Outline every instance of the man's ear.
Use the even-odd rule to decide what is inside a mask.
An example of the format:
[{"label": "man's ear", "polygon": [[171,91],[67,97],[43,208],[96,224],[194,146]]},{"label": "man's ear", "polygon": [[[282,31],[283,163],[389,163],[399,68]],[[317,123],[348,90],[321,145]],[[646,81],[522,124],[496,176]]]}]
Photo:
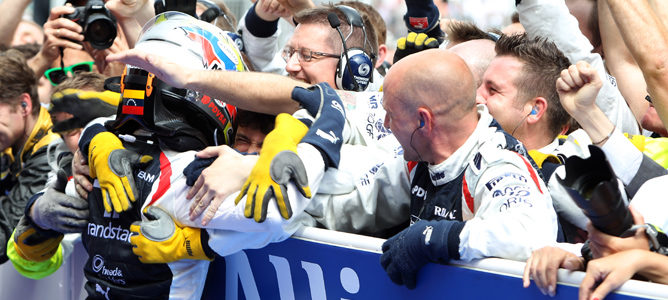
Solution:
[{"label": "man's ear", "polygon": [[375,68],[376,68],[380,67],[385,60],[385,57],[386,59],[388,49],[386,45],[385,44],[381,44],[378,48],[378,53],[376,59]]},{"label": "man's ear", "polygon": [[20,96],[20,103],[19,103],[21,110],[23,116],[26,116],[32,113],[32,109],[33,107],[32,103],[31,98],[27,93],[22,93]]},{"label": "man's ear", "polygon": [[536,123],[541,120],[542,117],[547,113],[548,103],[546,99],[542,97],[536,97],[526,104],[531,106],[529,114],[527,118],[527,123],[532,124]]},{"label": "man's ear", "polygon": [[433,113],[429,108],[424,106],[421,106],[417,108],[418,118],[417,125],[417,129],[430,130],[433,128]]}]

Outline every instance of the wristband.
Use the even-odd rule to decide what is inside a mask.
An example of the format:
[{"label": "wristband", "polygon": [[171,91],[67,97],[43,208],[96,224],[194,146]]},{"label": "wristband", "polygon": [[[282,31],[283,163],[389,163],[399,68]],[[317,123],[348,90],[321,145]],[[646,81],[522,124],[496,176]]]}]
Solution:
[{"label": "wristband", "polygon": [[614,125],[613,128],[609,134],[604,138],[602,140],[597,142],[593,142],[594,145],[599,146],[607,141],[612,135],[615,131],[616,129],[616,125]]}]

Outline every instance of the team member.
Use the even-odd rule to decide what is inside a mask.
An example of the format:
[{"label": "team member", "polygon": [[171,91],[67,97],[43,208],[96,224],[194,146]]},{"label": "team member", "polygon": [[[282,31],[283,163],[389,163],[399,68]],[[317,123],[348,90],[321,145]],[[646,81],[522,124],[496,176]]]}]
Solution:
[{"label": "team member", "polygon": [[415,287],[417,271],[428,262],[446,262],[452,259],[469,260],[492,256],[518,260],[526,259],[532,250],[555,241],[557,231],[556,218],[549,193],[537,173],[528,160],[516,152],[504,149],[514,149],[517,142],[496,127],[492,118],[484,107],[475,105],[475,89],[473,77],[463,60],[449,51],[435,49],[408,56],[391,68],[385,81],[384,107],[387,112],[385,125],[390,128],[403,147],[405,160],[419,162],[411,172],[411,226],[384,243],[381,263],[394,283]]}]

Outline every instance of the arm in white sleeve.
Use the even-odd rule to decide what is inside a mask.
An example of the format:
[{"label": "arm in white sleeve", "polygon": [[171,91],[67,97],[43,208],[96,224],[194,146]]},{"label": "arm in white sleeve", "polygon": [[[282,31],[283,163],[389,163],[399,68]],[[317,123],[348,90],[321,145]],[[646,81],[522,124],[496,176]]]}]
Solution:
[{"label": "arm in white sleeve", "polygon": [[320,188],[305,211],[318,223],[328,229],[353,233],[377,236],[383,236],[389,230],[408,221],[410,200],[408,175],[405,162],[401,156],[395,156],[371,147],[347,145],[344,144],[341,150],[341,161],[338,169],[329,169],[325,174]]},{"label": "arm in white sleeve", "polygon": [[[260,248],[272,242],[279,242],[289,237],[301,226],[299,220],[304,208],[309,204],[310,199],[303,197],[298,191],[294,184],[290,183],[287,191],[294,216],[287,220],[282,218],[274,201],[268,204],[267,217],[263,223],[257,223],[251,218],[245,218],[244,213],[245,198],[241,199],[238,205],[234,205],[237,193],[232,194],[222,203],[213,219],[205,227],[209,235],[209,246],[218,254],[222,256],[234,253],[243,249]],[[156,204],[170,213],[176,221],[184,226],[201,227],[201,216],[194,220],[190,221],[188,208],[190,204],[185,198],[188,188],[185,184],[185,177],[181,173],[175,181],[173,178],[170,189]],[[319,151],[310,144],[298,144],[297,151],[305,166],[311,190],[317,192],[324,173],[324,162]],[[176,163],[172,160],[172,169]],[[175,182],[183,183],[176,186]]]},{"label": "arm in white sleeve", "polygon": [[652,178],[668,174],[668,172],[660,165],[644,154],[637,148],[622,133],[615,131],[608,140],[601,148],[605,154],[613,170],[617,176],[624,184],[629,197],[633,198],[636,193],[645,182]]},{"label": "arm in white sleeve", "polygon": [[[460,234],[460,243],[459,248],[460,258],[465,261],[486,257],[498,257],[516,260],[525,260],[530,256],[532,251],[555,243],[557,234],[557,221],[550,195],[541,179],[534,180],[530,172],[517,154],[506,152],[504,161],[499,161],[487,167],[476,181],[468,183],[474,186],[473,193],[476,205],[473,218],[467,220]],[[470,167],[466,172],[466,177],[471,178],[475,177]]]},{"label": "arm in white sleeve", "polygon": [[573,64],[579,61],[587,62],[596,69],[600,77],[608,79],[603,81],[603,85],[596,99],[596,103],[615,126],[622,131],[632,134],[640,134],[640,129],[633,114],[616,85],[611,80],[605,69],[602,59],[599,54],[591,52],[593,48],[589,41],[579,30],[577,19],[570,14],[564,0],[524,0],[517,7],[521,23],[529,36],[534,37],[538,36],[547,37],[556,45]]},{"label": "arm in white sleeve", "polygon": [[281,31],[279,27],[271,36],[265,37],[261,37],[254,35],[252,31],[247,28],[246,17],[255,7],[253,4],[249,9],[244,17],[240,19],[238,28],[241,33],[244,46],[244,51],[253,65],[255,71],[287,75],[285,69],[286,63],[281,56],[281,49],[279,49],[279,38]]}]

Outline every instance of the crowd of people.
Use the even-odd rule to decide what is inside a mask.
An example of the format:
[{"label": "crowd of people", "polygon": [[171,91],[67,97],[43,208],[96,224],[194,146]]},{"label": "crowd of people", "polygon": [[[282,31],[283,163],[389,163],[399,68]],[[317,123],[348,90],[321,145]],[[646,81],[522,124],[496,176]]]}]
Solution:
[{"label": "crowd of people", "polygon": [[[668,179],[667,140],[668,98],[668,24],[664,20],[668,7],[654,0],[516,0],[516,23],[486,32],[473,23],[444,18],[439,12],[446,0],[406,0],[405,24],[408,34],[399,40],[393,55],[386,44],[386,24],[374,7],[355,0],[320,6],[309,0],[259,0],[237,19],[220,0],[175,1],[113,0],[70,1],[53,9],[43,26],[19,18],[30,0],[0,1],[0,69],[0,147],[0,187],[0,264],[9,260],[20,274],[33,279],[45,278],[59,268],[72,250],[64,234],[79,235],[89,256],[83,271],[89,298],[200,298],[211,259],[285,240],[305,225],[384,238],[380,264],[394,283],[420,289],[418,272],[425,264],[496,257],[526,262],[523,287],[534,283],[545,295],[556,296],[558,268],[587,272],[580,286],[580,299],[601,299],[632,277],[667,284],[668,278],[668,218],[660,190]],[[280,17],[295,25],[286,46],[278,47]]]}]

